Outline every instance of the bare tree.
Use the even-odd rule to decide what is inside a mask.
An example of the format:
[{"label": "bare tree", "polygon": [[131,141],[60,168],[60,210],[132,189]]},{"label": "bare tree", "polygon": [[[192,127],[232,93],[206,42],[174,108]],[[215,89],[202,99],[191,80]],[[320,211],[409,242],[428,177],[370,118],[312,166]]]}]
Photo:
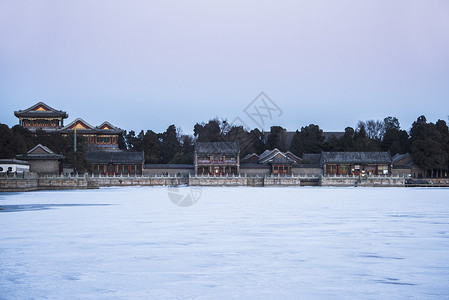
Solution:
[{"label": "bare tree", "polygon": [[381,140],[385,132],[384,122],[383,122],[379,120],[369,120],[365,122],[366,126],[365,126],[368,137],[374,140]]}]

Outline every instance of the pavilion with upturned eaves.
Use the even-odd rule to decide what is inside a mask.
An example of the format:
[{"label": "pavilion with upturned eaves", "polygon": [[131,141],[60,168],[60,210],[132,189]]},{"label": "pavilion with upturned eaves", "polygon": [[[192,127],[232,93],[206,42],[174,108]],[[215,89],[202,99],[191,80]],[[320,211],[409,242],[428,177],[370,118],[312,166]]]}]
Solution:
[{"label": "pavilion with upturned eaves", "polygon": [[20,125],[32,131],[39,129],[46,131],[55,131],[63,127],[64,119],[68,118],[68,115],[65,111],[57,110],[53,108],[42,102],[38,102],[38,103],[24,110],[15,111],[14,114],[19,120],[19,125]]},{"label": "pavilion with upturned eaves", "polygon": [[88,147],[92,148],[93,147],[98,148],[104,150],[114,150],[118,149],[118,136],[124,132],[123,130],[114,126],[108,122],[104,122],[99,126],[94,127],[82,119],[78,118],[66,126],[57,131],[64,135],[67,135],[76,131],[77,136],[81,136],[85,138],[86,143]]},{"label": "pavilion with upturned eaves", "polygon": [[[19,125],[34,132],[41,129],[47,133],[54,132],[61,134],[63,136],[75,136],[85,140],[87,158],[92,164],[94,169],[93,173],[97,175],[141,175],[143,167],[144,159],[143,153],[137,152],[131,152],[119,150],[119,135],[124,133],[124,131],[108,122],[104,122],[98,126],[93,126],[82,119],[78,118],[65,126],[63,122],[68,116],[66,112],[54,109],[43,102],[40,102],[27,109],[14,112],[15,116],[19,118]],[[51,151],[43,146],[39,145],[36,149],[32,148],[33,153],[37,151]],[[37,157],[33,156],[30,153],[25,157],[36,161]],[[41,164],[45,167],[50,166],[48,159]]]},{"label": "pavilion with upturned eaves", "polygon": [[76,129],[77,136],[85,138],[87,146],[90,148],[95,148],[98,150],[118,150],[118,135],[124,133],[124,131],[108,122],[104,122],[98,126],[92,126],[81,118],[77,118],[69,124],[65,126],[63,121],[69,116],[65,111],[57,110],[42,102],[38,102],[38,103],[24,110],[14,111],[15,116],[19,118],[19,125],[32,131],[35,131],[41,129],[47,132],[58,132],[65,136],[75,132]]}]

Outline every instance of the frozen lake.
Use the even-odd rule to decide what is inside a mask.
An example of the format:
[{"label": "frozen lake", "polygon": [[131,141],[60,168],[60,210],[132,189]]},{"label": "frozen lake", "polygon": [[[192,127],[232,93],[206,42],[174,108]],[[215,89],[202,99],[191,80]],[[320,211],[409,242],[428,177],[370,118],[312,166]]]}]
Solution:
[{"label": "frozen lake", "polygon": [[[178,207],[169,200],[167,187],[136,187],[72,191],[48,191],[0,194],[0,299],[23,299],[38,298],[61,299],[144,299],[170,298],[223,299],[327,299],[399,299],[449,299],[449,189],[378,188],[202,188],[199,202],[189,207]],[[178,190],[181,196],[190,192],[189,186]]]}]

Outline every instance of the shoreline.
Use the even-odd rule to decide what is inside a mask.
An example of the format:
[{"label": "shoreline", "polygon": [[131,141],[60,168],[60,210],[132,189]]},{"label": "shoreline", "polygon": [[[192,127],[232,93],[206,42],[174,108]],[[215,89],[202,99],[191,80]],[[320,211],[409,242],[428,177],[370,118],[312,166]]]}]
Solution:
[{"label": "shoreline", "polygon": [[172,186],[225,187],[304,187],[308,186],[325,187],[424,187],[438,187],[440,188],[449,187],[449,180],[439,180],[436,182],[416,184],[418,183],[406,183],[406,178],[398,176],[369,176],[364,178],[349,176],[271,176],[235,176],[221,177],[199,176],[162,176],[158,177],[134,176],[130,177],[116,176],[101,176],[97,177],[85,176],[66,177],[62,176],[26,178],[4,178],[0,179],[0,192],[23,192],[45,190],[72,190],[95,189],[102,187],[141,186]]}]

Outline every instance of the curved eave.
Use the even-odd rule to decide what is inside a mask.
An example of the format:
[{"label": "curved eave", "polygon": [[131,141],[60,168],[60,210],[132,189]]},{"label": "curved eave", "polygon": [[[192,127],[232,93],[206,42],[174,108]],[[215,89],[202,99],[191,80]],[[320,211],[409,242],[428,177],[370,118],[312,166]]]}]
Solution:
[{"label": "curved eave", "polygon": [[26,161],[35,160],[59,160],[64,159],[64,156],[60,155],[48,156],[43,155],[41,156],[35,155],[37,156],[17,156],[18,159]]},{"label": "curved eave", "polygon": [[322,163],[327,164],[358,164],[365,165],[370,164],[374,165],[379,164],[385,164],[389,165],[392,163],[389,161],[376,161],[378,162],[370,161],[325,161]]},{"label": "curved eave", "polygon": [[[123,131],[109,130],[91,129],[77,129],[77,134],[96,134],[113,135],[117,135],[123,133]],[[57,131],[64,134],[74,133],[74,129],[64,129],[62,130]]]},{"label": "curved eave", "polygon": [[14,114],[17,117],[33,117],[37,118],[42,117],[57,117],[68,118],[68,114],[65,112],[29,112],[15,111]]}]

